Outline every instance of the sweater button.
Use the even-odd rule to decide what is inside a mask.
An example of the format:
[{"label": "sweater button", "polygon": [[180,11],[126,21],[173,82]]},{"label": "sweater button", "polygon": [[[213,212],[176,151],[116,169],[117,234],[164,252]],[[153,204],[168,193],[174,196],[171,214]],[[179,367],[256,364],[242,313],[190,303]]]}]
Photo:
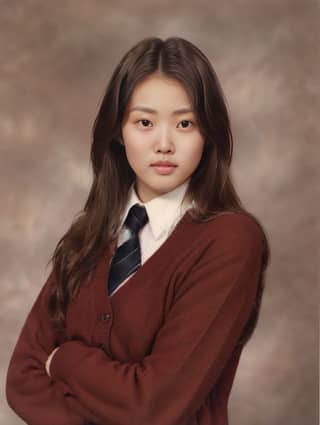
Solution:
[{"label": "sweater button", "polygon": [[101,320],[105,321],[109,320],[110,316],[111,316],[110,313],[105,313],[101,315]]}]

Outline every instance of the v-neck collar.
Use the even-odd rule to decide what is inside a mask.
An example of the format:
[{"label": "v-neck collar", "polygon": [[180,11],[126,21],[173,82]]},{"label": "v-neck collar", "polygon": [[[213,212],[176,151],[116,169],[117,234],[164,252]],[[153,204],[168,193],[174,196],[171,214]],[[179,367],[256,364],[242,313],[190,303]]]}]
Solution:
[{"label": "v-neck collar", "polygon": [[103,313],[108,307],[112,308],[113,299],[125,296],[126,291],[130,290],[131,286],[135,285],[136,281],[145,277],[150,273],[154,273],[154,266],[161,257],[169,259],[176,253],[177,240],[179,240],[179,245],[186,246],[183,244],[188,244],[188,233],[186,229],[192,219],[189,215],[187,210],[178,222],[169,236],[160,246],[138,269],[128,280],[124,286],[117,291],[110,298],[108,291],[108,283],[110,267],[110,262],[113,251],[115,247],[115,242],[107,247],[104,252],[98,263],[94,274],[92,278],[93,283],[97,310],[99,314]]}]

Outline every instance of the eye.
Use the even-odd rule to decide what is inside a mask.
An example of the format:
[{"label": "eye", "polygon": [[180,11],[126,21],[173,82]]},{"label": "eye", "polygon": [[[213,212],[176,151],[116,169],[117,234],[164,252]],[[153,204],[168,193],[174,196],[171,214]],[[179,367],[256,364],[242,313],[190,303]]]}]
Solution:
[{"label": "eye", "polygon": [[[141,120],[137,120],[136,123],[142,123],[142,127],[147,128],[148,128],[148,123],[151,123],[151,121],[147,119],[139,119]],[[189,128],[191,123],[192,124],[191,126],[195,125],[194,124],[192,121],[188,120],[183,120],[179,122],[184,124],[183,125],[182,128],[188,128],[188,122],[189,124]]]},{"label": "eye", "polygon": [[[183,124],[190,123],[193,125],[193,122],[189,120],[183,120],[179,123],[185,123]],[[184,126],[183,126],[183,128],[189,128]],[[190,128],[190,125],[189,126]]]},{"label": "eye", "polygon": [[142,126],[147,128],[147,125],[144,125],[145,123],[149,123],[151,122],[147,119],[141,119],[135,122],[137,123],[142,122],[143,124]]}]

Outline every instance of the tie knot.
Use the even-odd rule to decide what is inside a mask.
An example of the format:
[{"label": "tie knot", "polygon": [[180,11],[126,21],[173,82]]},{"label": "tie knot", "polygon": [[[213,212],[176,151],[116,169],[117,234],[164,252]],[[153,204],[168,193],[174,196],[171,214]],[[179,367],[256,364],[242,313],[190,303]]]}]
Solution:
[{"label": "tie knot", "polygon": [[131,207],[124,223],[130,230],[133,234],[138,234],[141,228],[145,227],[144,226],[148,221],[148,216],[145,207],[136,203]]}]

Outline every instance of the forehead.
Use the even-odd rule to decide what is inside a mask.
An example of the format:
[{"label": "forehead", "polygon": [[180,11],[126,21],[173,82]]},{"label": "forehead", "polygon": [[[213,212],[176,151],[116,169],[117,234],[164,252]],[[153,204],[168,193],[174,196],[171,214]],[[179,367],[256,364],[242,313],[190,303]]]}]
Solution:
[{"label": "forehead", "polygon": [[142,81],[136,84],[128,104],[128,108],[138,110],[142,110],[142,107],[147,112],[153,112],[159,109],[168,109],[178,111],[184,109],[192,109],[192,104],[187,92],[182,84],[177,80],[162,76],[149,76]]}]

